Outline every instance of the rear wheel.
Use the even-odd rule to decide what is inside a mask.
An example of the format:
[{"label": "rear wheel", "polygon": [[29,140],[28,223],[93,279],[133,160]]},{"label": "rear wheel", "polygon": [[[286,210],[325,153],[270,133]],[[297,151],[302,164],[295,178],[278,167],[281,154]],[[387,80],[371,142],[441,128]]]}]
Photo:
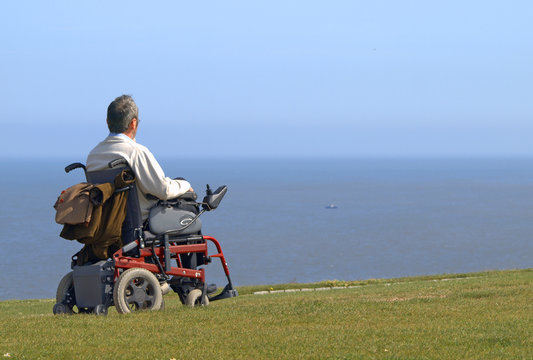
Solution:
[{"label": "rear wheel", "polygon": [[56,302],[59,303],[63,301],[71,290],[73,294],[74,287],[73,280],[73,273],[72,271],[68,273],[61,279],[56,292]]},{"label": "rear wheel", "polygon": [[202,290],[200,289],[195,289],[191,291],[190,291],[186,299],[186,305],[191,307],[198,306],[208,306],[209,304],[209,299],[206,295],[205,298],[204,305],[201,304]]},{"label": "rear wheel", "polygon": [[70,315],[72,314],[72,310],[71,310],[65,305],[61,303],[56,303],[53,308],[53,314],[56,315]]},{"label": "rear wheel", "polygon": [[141,268],[131,268],[122,273],[115,284],[113,292],[113,298],[116,309],[120,313],[129,313],[133,311],[144,310],[160,310],[162,302],[162,294],[159,282],[155,276],[148,270]]},{"label": "rear wheel", "polygon": [[75,305],[75,298],[73,278],[73,272],[71,271],[64,276],[61,280],[58,286],[56,293],[56,304],[54,305],[53,312],[55,314],[72,314],[76,312]]}]

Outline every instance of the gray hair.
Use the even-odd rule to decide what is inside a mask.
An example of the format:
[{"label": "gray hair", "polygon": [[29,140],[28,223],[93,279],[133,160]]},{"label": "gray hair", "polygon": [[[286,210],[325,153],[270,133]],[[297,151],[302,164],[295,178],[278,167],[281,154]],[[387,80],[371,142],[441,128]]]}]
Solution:
[{"label": "gray hair", "polygon": [[118,97],[108,106],[107,113],[107,122],[110,132],[118,133],[122,133],[126,131],[133,118],[138,118],[138,109],[133,99],[130,95],[123,95]]}]

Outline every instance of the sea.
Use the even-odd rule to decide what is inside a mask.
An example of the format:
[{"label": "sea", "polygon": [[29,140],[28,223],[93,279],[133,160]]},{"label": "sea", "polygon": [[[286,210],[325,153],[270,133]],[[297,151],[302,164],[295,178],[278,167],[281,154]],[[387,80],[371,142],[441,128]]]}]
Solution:
[{"label": "sea", "polygon": [[[357,280],[439,274],[474,272],[487,270],[533,268],[533,158],[208,158],[188,159],[166,158],[159,160],[168,177],[186,177],[202,199],[207,183],[213,188],[227,184],[228,192],[217,209],[202,215],[203,233],[214,237],[220,242],[229,266],[232,281],[235,286],[331,280]],[[58,281],[70,270],[70,257],[81,248],[81,244],[59,238],[61,226],[55,223],[53,206],[61,190],[84,180],[83,170],[77,169],[68,174],[63,171],[66,165],[83,159],[4,159],[0,159],[0,250],[0,300],[15,299],[54,298]],[[208,282],[224,287],[226,279],[219,261],[215,259],[206,268]]]}]

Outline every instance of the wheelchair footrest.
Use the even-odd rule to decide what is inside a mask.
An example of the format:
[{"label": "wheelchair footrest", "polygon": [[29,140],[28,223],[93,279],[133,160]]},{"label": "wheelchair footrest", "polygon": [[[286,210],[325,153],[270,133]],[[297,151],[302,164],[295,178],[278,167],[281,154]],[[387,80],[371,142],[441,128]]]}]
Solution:
[{"label": "wheelchair footrest", "polygon": [[208,300],[213,301],[224,299],[238,296],[238,291],[235,289],[229,284],[225,286],[225,287],[221,293],[213,297],[208,298],[210,299]]}]

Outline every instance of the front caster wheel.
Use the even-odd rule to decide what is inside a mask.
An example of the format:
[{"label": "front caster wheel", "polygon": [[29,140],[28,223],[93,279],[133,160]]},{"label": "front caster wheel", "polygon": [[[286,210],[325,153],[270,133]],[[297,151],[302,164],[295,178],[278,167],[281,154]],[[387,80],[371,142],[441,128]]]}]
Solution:
[{"label": "front caster wheel", "polygon": [[[190,291],[186,299],[186,305],[191,307],[198,306],[202,306],[201,302],[202,290],[200,289],[195,289],[191,291]],[[209,304],[209,300],[207,296],[205,296],[204,306],[208,306]]]},{"label": "front caster wheel", "polygon": [[107,306],[103,305],[104,304],[99,304],[93,309],[93,313],[96,315],[101,315],[105,316],[108,314],[108,310]]},{"label": "front caster wheel", "polygon": [[122,273],[115,284],[113,292],[113,298],[116,309],[120,313],[129,313],[133,311],[144,310],[160,310],[162,301],[162,294],[159,282],[155,276],[148,270],[141,268],[131,268]]}]

